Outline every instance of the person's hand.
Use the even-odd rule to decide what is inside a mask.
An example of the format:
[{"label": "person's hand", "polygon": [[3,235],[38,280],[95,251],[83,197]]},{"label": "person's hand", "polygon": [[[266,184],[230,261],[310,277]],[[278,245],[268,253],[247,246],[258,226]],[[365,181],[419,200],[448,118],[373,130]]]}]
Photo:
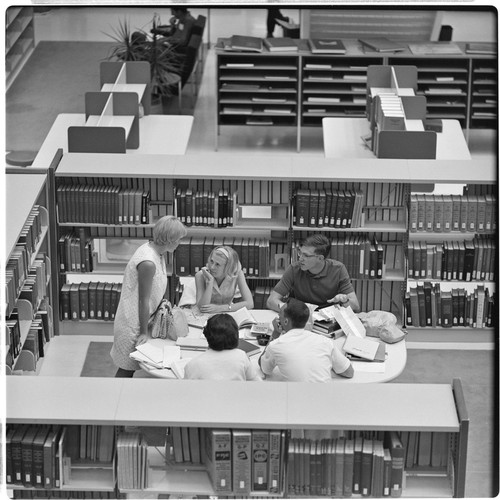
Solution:
[{"label": "person's hand", "polygon": [[331,299],[330,299],[326,302],[340,305],[344,307],[347,307],[349,303],[349,297],[345,294],[337,294],[336,296]]},{"label": "person's hand", "polygon": [[279,317],[275,317],[272,322],[273,331],[272,334],[272,339],[276,339],[277,338],[283,333],[283,329]]},{"label": "person's hand", "polygon": [[226,312],[227,307],[226,305],[214,304],[208,304],[200,306],[200,311],[203,313],[211,313]]},{"label": "person's hand", "polygon": [[142,344],[146,343],[149,339],[148,335],[144,334],[140,334],[137,338],[136,342],[136,346],[142,345]]},{"label": "person's hand", "polygon": [[204,278],[207,285],[213,282],[214,281],[214,277],[213,276],[209,271],[207,267],[206,266],[201,268],[202,273],[203,277]]}]

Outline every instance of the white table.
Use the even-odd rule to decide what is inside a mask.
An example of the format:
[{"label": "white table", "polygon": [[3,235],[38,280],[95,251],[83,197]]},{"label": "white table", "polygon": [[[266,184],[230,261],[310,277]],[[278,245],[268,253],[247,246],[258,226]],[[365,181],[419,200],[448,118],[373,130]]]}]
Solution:
[{"label": "white table", "polygon": [[[187,115],[146,115],[139,120],[140,147],[136,149],[128,149],[126,154],[137,155],[145,154],[154,155],[184,155],[187,149],[193,123],[193,116]],[[47,169],[52,161],[58,149],[62,149],[64,154],[68,152],[68,127],[73,126],[85,126],[85,114],[64,113],[58,115],[40,149],[30,169]]]},{"label": "white table", "polygon": [[[395,344],[386,344],[386,361],[384,362],[385,370],[382,372],[366,371],[371,369],[376,369],[379,363],[359,362],[353,362],[355,373],[353,378],[349,379],[332,374],[332,382],[347,383],[376,383],[387,382],[394,379],[401,374],[406,364],[407,354],[405,341],[401,341]],[[170,369],[155,369],[143,363],[140,365],[146,373],[154,377],[169,379],[177,379]],[[269,310],[250,310],[251,313],[258,322],[271,322],[277,316],[276,312]],[[274,381],[284,381],[284,379],[276,368],[271,376],[265,376],[260,369],[258,362],[259,355],[254,355],[250,358],[262,379]],[[181,358],[191,358],[201,354],[201,351],[181,350]],[[190,327],[190,332],[188,336],[199,337],[202,331],[198,328]],[[341,349],[345,341],[344,336],[332,341]],[[152,342],[158,343],[159,346],[163,344],[169,344],[174,345],[173,341],[156,339]],[[258,342],[248,339],[248,329],[245,336],[245,330],[240,330],[240,337],[252,342]],[[261,347],[261,351],[265,348]]]},{"label": "white table", "polygon": [[[323,118],[323,134],[325,157],[330,158],[336,158],[377,159],[372,150],[365,145],[361,138],[370,134],[370,122],[365,118]],[[470,160],[471,156],[459,121],[442,119],[442,132],[437,133],[437,139],[436,160]],[[379,160],[387,162],[387,158]]]}]

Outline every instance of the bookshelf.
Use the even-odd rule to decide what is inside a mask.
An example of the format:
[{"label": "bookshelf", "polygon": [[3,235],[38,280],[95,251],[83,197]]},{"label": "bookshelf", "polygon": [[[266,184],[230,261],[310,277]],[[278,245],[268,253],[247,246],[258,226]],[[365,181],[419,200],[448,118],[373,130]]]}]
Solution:
[{"label": "bookshelf", "polygon": [[[265,47],[261,53],[228,52],[221,49],[222,45],[216,45],[217,65],[217,138],[223,125],[249,125],[258,123],[253,118],[268,117],[252,99],[263,92],[269,97],[276,97],[283,100],[280,106],[293,108],[290,115],[270,117],[273,125],[292,127],[297,135],[297,152],[301,149],[301,127],[319,127],[324,117],[336,117],[349,118],[365,116],[367,66],[372,65],[405,65],[416,66],[418,71],[418,83],[417,94],[427,98],[427,118],[438,118],[448,120],[458,120],[467,138],[469,130],[481,128],[495,129],[497,118],[496,108],[497,95],[496,56],[465,53],[465,42],[456,43],[459,54],[446,47],[432,46],[432,53],[424,53],[428,43],[419,42],[403,44],[414,48],[415,54],[409,47],[400,52],[392,53],[365,52],[357,39],[341,39],[346,48],[346,54],[312,54],[306,39],[297,40],[298,52],[289,54],[276,52],[270,53]],[[276,83],[270,96],[265,77],[268,70],[270,75],[290,72],[289,79]],[[226,115],[224,107],[233,106],[242,110]],[[244,84],[238,89],[230,88],[235,79]],[[269,120],[260,124],[269,126]]]},{"label": "bookshelf", "polygon": [[9,7],[6,11],[6,28],[5,51],[6,63],[5,61],[6,84],[6,88],[8,88],[34,49],[35,45],[34,40],[34,20],[33,7]]},{"label": "bookshelf", "polygon": [[[52,227],[50,220],[50,197],[47,190],[47,175],[37,173],[28,175],[13,173],[7,173],[5,177],[7,199],[6,206],[16,206],[16,210],[11,212],[5,236],[6,259],[3,264],[6,271],[6,304],[5,309],[6,369],[7,374],[15,373],[38,373],[43,359],[43,354],[49,346],[49,341],[54,335],[53,300],[52,290],[53,284],[52,254],[50,238]],[[24,196],[18,198],[20,191]]]},{"label": "bookshelf", "polygon": [[[7,383],[7,424],[108,425],[122,431],[123,426],[138,426],[142,428],[174,426],[184,427],[280,430],[286,431],[307,430],[396,431],[401,433],[415,431],[448,433],[449,471],[441,466],[430,482],[427,474],[416,467],[405,471],[406,484],[403,488],[403,496],[410,498],[424,495],[434,497],[449,496],[464,497],[466,481],[465,471],[469,421],[460,381],[456,380],[449,384],[320,384],[272,382],[262,384],[202,381],[169,381],[138,379],[125,380],[109,379],[40,377],[36,378],[10,377]],[[150,446],[151,459],[150,481],[145,491],[152,494],[166,493],[179,494],[215,494],[205,468],[174,470],[167,468]],[[86,472],[86,487],[95,491],[109,491],[115,487],[110,475],[104,484],[101,472],[89,468]],[[68,482],[62,488],[68,490],[78,488],[77,475]],[[166,397],[151,398],[157,389]],[[170,401],[184,401],[186,404],[172,405]],[[272,409],[263,415],[262,406]],[[394,409],[390,412],[385,411],[389,404]],[[62,399],[67,403],[63,406],[59,404]],[[341,407],[335,401],[343,401]],[[255,406],[256,398],[261,404]]]}]

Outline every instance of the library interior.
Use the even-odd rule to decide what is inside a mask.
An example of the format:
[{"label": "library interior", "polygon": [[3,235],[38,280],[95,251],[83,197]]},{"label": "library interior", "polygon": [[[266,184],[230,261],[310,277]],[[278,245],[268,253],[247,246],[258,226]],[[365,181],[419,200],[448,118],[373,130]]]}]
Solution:
[{"label": "library interior", "polygon": [[2,498],[109,498],[118,499],[391,497],[424,498],[496,498],[499,493],[499,428],[497,195],[498,157],[498,17],[493,3],[389,6],[362,3],[340,6],[289,3],[113,5],[102,2],[57,5],[20,3],[6,8],[4,229],[2,341]]}]

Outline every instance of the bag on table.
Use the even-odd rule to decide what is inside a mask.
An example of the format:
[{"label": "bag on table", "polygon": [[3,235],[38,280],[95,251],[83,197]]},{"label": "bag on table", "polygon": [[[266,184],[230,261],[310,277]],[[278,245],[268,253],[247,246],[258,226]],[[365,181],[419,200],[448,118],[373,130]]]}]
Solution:
[{"label": "bag on table", "polygon": [[388,344],[396,343],[404,339],[406,335],[397,325],[397,319],[395,315],[389,312],[377,310],[373,310],[365,313],[358,313],[358,317],[365,327],[367,336],[377,337]]},{"label": "bag on table", "polygon": [[156,338],[176,340],[179,337],[185,337],[188,333],[188,326],[187,319],[184,312],[178,306],[172,306],[168,300],[164,299],[160,303],[157,309],[151,316],[148,323],[148,328],[152,338]]}]

